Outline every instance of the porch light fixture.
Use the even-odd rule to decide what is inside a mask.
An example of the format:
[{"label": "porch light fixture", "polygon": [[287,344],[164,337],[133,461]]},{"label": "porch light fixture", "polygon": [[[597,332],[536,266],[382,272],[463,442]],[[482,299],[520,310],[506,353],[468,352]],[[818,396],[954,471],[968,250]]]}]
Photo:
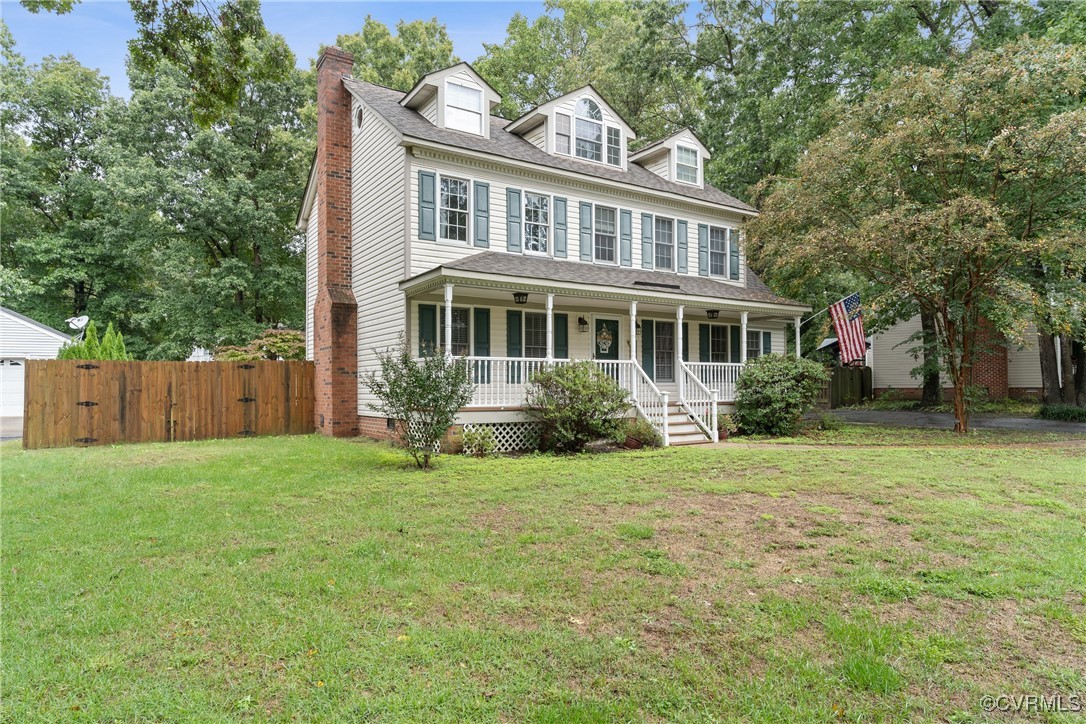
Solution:
[{"label": "porch light fixture", "polygon": [[513,295],[514,302],[519,305],[526,304],[528,297],[528,293],[524,292],[514,292]]},{"label": "porch light fixture", "polygon": [[719,315],[719,310],[706,310],[706,315],[708,319],[713,320],[717,319]]},{"label": "porch light fixture", "polygon": [[579,330],[581,333],[585,333],[589,331],[589,324],[583,316],[579,316],[577,321]]}]

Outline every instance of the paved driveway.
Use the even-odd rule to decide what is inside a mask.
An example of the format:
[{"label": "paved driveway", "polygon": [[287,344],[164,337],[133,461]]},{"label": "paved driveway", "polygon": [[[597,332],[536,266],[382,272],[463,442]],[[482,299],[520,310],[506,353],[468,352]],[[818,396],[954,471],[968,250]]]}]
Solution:
[{"label": "paved driveway", "polygon": [[18,439],[22,437],[23,417],[0,417],[0,440]]},{"label": "paved driveway", "polygon": [[[948,429],[954,429],[954,418],[952,414],[932,412],[836,409],[831,411],[834,416],[848,422],[891,426]],[[996,428],[1026,431],[1086,434],[1086,423],[1079,423],[1045,420],[1034,418],[983,416],[975,415],[970,420],[970,426],[977,428]]]}]

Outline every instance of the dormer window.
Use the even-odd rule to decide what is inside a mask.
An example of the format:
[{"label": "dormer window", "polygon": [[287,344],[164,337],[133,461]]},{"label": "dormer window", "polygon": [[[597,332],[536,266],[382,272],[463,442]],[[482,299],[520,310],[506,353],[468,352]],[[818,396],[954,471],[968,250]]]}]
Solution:
[{"label": "dormer window", "polygon": [[699,160],[699,155],[697,149],[680,145],[676,147],[676,180],[686,183],[698,184]]},{"label": "dormer window", "polygon": [[576,122],[576,156],[585,159],[598,162],[603,162],[603,134],[602,113],[598,105],[590,99],[581,99],[575,108]]},{"label": "dormer window", "polygon": [[445,126],[450,129],[481,135],[483,118],[482,107],[483,95],[481,90],[449,81],[446,86]]}]

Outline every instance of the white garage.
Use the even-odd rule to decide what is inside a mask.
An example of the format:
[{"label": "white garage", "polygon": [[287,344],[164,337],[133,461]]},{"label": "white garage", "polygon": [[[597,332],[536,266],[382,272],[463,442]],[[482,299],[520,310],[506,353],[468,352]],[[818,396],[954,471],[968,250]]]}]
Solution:
[{"label": "white garage", "polygon": [[62,345],[70,339],[68,335],[4,307],[0,307],[0,417],[19,417],[23,416],[24,380],[25,360],[30,359],[54,359]]}]

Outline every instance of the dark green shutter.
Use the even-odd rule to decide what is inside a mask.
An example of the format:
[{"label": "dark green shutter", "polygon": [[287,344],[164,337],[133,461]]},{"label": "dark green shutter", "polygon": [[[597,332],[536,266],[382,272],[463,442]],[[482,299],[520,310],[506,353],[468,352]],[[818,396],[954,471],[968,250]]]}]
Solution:
[{"label": "dark green shutter", "polygon": [[698,224],[698,272],[700,276],[709,276],[709,233],[708,226],[703,224]]},{"label": "dark green shutter", "polygon": [[428,171],[418,171],[418,237],[422,240],[436,240],[436,174]]},{"label": "dark green shutter", "polygon": [[621,266],[628,267],[632,266],[632,213],[628,210],[620,210],[620,260]]},{"label": "dark green shutter", "polygon": [[653,216],[649,214],[642,214],[641,218],[642,228],[642,268],[647,269],[652,269],[654,265],[653,244]]},{"label": "dark green shutter", "polygon": [[522,213],[521,202],[521,192],[517,189],[508,188],[507,191],[507,251],[520,253],[522,249],[521,240],[521,217]]},{"label": "dark green shutter", "polygon": [[771,332],[762,332],[762,354],[772,354],[771,336]]},{"label": "dark green shutter", "polygon": [[418,309],[419,313],[419,357],[425,357],[432,355],[437,348],[437,309],[436,305],[419,305]]},{"label": "dark green shutter", "polygon": [[482,248],[489,248],[489,184],[477,181],[474,184],[475,201],[474,226],[474,246]]},{"label": "dark green shutter", "polygon": [[678,257],[677,272],[685,274],[688,270],[688,239],[687,241],[688,223],[684,220],[679,220],[676,222],[677,234],[677,251]]},{"label": "dark green shutter", "polygon": [[592,209],[592,204],[585,202],[581,202],[579,208],[579,248],[580,261],[591,261],[593,256],[592,251],[592,232],[593,228]]},{"label": "dark green shutter", "polygon": [[487,308],[475,308],[474,313],[474,355],[486,357],[490,356],[490,310]]},{"label": "dark green shutter", "polygon": [[730,278],[734,280],[738,280],[740,275],[739,266],[739,246],[738,233],[734,230],[729,230],[728,232],[730,263]]},{"label": "dark green shutter", "polygon": [[522,342],[522,313],[517,310],[507,310],[507,357],[521,357],[522,352],[521,348]]},{"label": "dark green shutter", "polygon": [[741,360],[741,342],[740,338],[741,334],[741,326],[732,325],[730,328],[730,355],[732,363],[739,363]]},{"label": "dark green shutter", "polygon": [[569,356],[568,331],[568,314],[553,314],[554,334],[554,357],[558,359],[567,359]]},{"label": "dark green shutter", "polygon": [[706,324],[699,324],[699,362],[711,362],[711,342],[710,325]]},{"label": "dark green shutter", "polygon": [[554,256],[557,258],[567,258],[567,199],[555,196],[554,201]]},{"label": "dark green shutter", "polygon": [[650,379],[654,381],[654,324],[653,320],[646,319],[641,322],[642,330],[642,367]]},{"label": "dark green shutter", "polygon": [[690,361],[689,352],[689,326],[687,322],[682,322],[682,341],[681,356],[683,361],[688,362]]}]

